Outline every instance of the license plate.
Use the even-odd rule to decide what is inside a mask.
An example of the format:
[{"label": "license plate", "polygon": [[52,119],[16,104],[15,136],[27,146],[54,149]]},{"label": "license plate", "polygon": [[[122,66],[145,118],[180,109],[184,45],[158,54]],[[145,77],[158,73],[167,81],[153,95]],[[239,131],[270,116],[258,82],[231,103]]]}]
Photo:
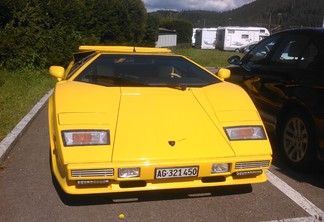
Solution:
[{"label": "license plate", "polygon": [[193,177],[197,177],[198,175],[199,168],[196,166],[192,167],[185,167],[167,168],[156,168],[155,173],[155,178],[158,179],[174,178]]}]

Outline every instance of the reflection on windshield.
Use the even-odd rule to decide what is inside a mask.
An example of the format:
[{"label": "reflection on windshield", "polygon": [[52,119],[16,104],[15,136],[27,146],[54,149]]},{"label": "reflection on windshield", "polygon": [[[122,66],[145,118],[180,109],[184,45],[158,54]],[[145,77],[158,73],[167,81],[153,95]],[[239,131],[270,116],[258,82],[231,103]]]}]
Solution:
[{"label": "reflection on windshield", "polygon": [[216,83],[221,81],[209,73],[192,63],[182,57],[174,56],[146,55],[132,55],[118,54],[116,55],[108,54],[99,56],[96,60],[86,67],[74,80],[84,82],[101,85],[110,86],[163,86],[174,87],[182,89],[188,87],[199,87]]}]

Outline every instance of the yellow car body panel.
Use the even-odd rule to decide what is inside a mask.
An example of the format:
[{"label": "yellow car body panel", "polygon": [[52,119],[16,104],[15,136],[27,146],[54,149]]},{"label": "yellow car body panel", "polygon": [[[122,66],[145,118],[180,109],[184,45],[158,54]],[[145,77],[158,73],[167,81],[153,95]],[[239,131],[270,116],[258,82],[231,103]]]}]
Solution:
[{"label": "yellow car body panel", "polygon": [[[112,141],[114,140],[115,130],[119,106],[120,89],[116,87],[109,88],[105,87],[99,87],[94,85],[71,81],[66,81],[58,83],[53,94],[53,98],[61,98],[55,104],[55,110],[61,110],[63,111],[56,114],[57,125],[59,125],[61,130],[78,129],[109,129]],[[79,147],[77,150],[73,148],[65,148],[61,149],[61,153],[63,164],[79,162],[91,162],[110,161],[112,146],[110,145],[105,146],[99,146],[89,147],[85,146]],[[63,141],[59,137],[57,138],[60,147],[64,147]],[[102,95],[110,95],[109,99],[104,97]]]},{"label": "yellow car body panel", "polygon": [[140,47],[120,46],[90,46],[84,45],[79,47],[79,51],[94,51],[105,52],[114,53],[114,52],[121,53],[171,53],[171,50],[167,48],[158,48],[144,47]]},{"label": "yellow car body panel", "polygon": [[[49,100],[49,128],[51,151],[51,165],[53,174],[63,190],[68,193],[73,194],[108,193],[168,189],[218,186],[257,183],[266,181],[265,170],[269,168],[272,160],[272,150],[266,134],[264,138],[259,140],[230,140],[223,128],[237,126],[257,126],[264,128],[262,121],[252,102],[243,89],[222,80],[218,83],[200,87],[189,87],[119,86],[104,86],[75,80],[78,75],[85,70],[86,66],[97,59],[102,54],[108,53],[147,54],[170,54],[168,50],[160,49],[140,48],[135,51],[130,51],[134,47],[119,47],[85,46],[80,47],[80,51],[92,50],[97,51],[97,55],[90,59],[70,77],[57,83],[53,94]],[[99,145],[85,145],[69,146],[65,144],[63,135],[67,131],[98,130],[108,132],[108,143]],[[125,168],[139,169],[139,176],[123,178],[118,172]],[[211,172],[213,164],[227,163],[229,167],[225,172]],[[174,178],[159,177],[159,172],[180,171],[181,176]],[[182,174],[188,170],[197,172],[193,177]],[[73,70],[71,65],[69,69]]]},{"label": "yellow car body panel", "polygon": [[[119,113],[118,130],[115,141],[114,147],[114,161],[129,161],[133,159],[148,160],[162,160],[183,158],[229,157],[234,155],[232,150],[206,112],[193,95],[190,89],[183,91],[166,88],[139,88],[123,88],[120,108]],[[170,146],[169,142],[174,142],[175,146]]]}]

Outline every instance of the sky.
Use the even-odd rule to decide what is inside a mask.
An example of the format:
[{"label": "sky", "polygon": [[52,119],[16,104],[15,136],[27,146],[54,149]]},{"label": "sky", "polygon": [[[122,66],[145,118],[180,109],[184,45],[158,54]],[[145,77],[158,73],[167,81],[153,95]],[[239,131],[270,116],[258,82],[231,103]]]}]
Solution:
[{"label": "sky", "polygon": [[251,2],[255,0],[143,0],[143,1],[148,12],[150,12],[158,10],[175,10],[179,11],[184,10],[200,10],[217,11],[221,12],[222,11],[226,11],[234,9]]}]

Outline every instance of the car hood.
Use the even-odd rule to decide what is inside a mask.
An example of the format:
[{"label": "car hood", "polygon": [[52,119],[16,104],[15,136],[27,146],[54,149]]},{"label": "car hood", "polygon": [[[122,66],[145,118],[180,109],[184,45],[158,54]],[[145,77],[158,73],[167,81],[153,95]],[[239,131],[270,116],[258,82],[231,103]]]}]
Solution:
[{"label": "car hood", "polygon": [[[144,162],[187,158],[194,160],[200,158],[226,157],[235,156],[235,153],[223,130],[223,125],[242,117],[228,118],[228,111],[234,115],[239,114],[238,110],[242,111],[242,104],[233,103],[221,97],[228,90],[239,88],[225,83],[221,83],[206,87],[198,88],[188,88],[184,90],[162,87],[106,87],[76,82],[65,82],[57,85],[54,95],[56,112],[58,116],[58,124],[62,129],[86,129],[107,128],[110,133],[110,143],[108,147],[85,147],[65,150],[65,162],[79,162],[81,157],[86,162],[90,161],[123,162],[140,161]],[[236,92],[231,90],[235,97]],[[244,97],[239,100],[244,102]],[[250,100],[246,98],[248,105]]]},{"label": "car hood", "polygon": [[167,88],[144,89],[132,88],[123,88],[121,91],[121,99],[116,136],[115,140],[113,160],[120,161],[127,161],[134,158],[144,160],[148,159],[152,160],[186,158],[226,157],[235,155],[222,134],[214,116],[207,112],[191,90],[182,90]]}]

